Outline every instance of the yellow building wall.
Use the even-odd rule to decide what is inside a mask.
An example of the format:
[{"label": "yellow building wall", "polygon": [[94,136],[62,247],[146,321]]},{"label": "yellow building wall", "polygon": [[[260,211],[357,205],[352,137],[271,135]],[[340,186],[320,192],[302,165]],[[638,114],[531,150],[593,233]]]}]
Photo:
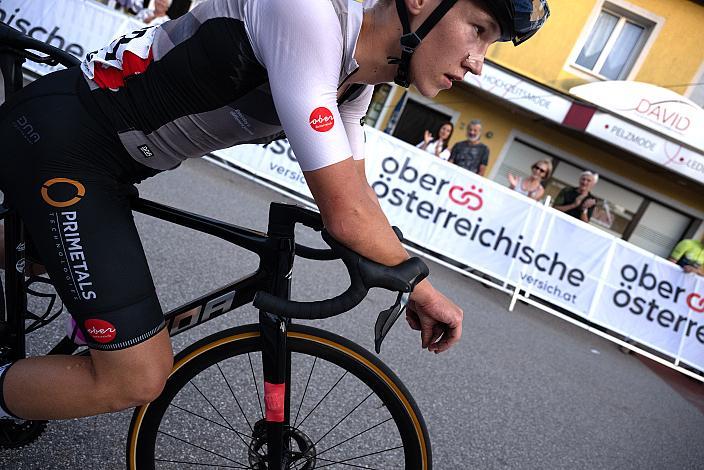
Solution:
[{"label": "yellow building wall", "polygon": [[[456,122],[450,145],[466,139],[466,127],[472,119],[481,119],[483,123],[483,133],[482,142],[490,148],[490,157],[486,175],[490,174],[509,139],[511,132],[516,131],[539,140],[556,149],[556,155],[567,154],[580,158],[587,164],[600,167],[627,180],[636,181],[644,188],[657,188],[658,193],[699,211],[704,211],[704,199],[701,194],[685,191],[671,178],[667,177],[668,172],[663,169],[661,173],[652,173],[643,166],[635,165],[616,156],[562,133],[559,128],[548,127],[540,120],[535,121],[521,113],[512,112],[466,88],[456,86],[452,89],[442,92],[433,100],[438,104],[449,107],[461,113]],[[402,89],[395,87],[395,93],[387,105],[392,110],[403,94]],[[390,117],[390,112],[384,119],[380,128],[384,130]],[[493,132],[492,138],[485,137],[487,132]],[[658,198],[653,194],[648,195],[652,197]]]},{"label": "yellow building wall", "polygon": [[[527,42],[517,47],[509,43],[498,43],[490,47],[487,58],[522,75],[560,91],[567,92],[571,87],[591,81],[578,74],[569,65],[571,55],[579,38],[587,39],[591,22],[601,9],[604,0],[550,0],[551,15],[542,30]],[[632,0],[628,3],[618,2],[617,5],[633,5],[660,17],[664,20],[652,46],[633,79],[661,86],[681,85],[671,88],[677,92],[683,94],[688,87],[682,85],[694,82],[695,75],[704,60],[704,5],[688,0]]]}]

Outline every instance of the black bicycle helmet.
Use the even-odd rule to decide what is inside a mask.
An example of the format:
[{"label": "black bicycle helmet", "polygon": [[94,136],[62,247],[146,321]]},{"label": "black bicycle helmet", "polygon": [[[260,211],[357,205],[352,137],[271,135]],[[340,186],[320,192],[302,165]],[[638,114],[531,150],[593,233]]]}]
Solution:
[{"label": "black bicycle helmet", "polygon": [[[483,3],[494,17],[499,25],[501,30],[499,41],[504,42],[512,41],[516,46],[524,42],[534,35],[542,26],[549,15],[547,0],[484,0]],[[389,63],[398,65],[395,83],[406,88],[410,85],[409,71],[411,58],[415,50],[427,34],[442,18],[458,0],[443,0],[419,28],[415,32],[411,32],[409,20],[404,0],[396,0],[396,6],[403,30],[403,34],[400,40],[401,48],[401,58],[389,57]]]}]

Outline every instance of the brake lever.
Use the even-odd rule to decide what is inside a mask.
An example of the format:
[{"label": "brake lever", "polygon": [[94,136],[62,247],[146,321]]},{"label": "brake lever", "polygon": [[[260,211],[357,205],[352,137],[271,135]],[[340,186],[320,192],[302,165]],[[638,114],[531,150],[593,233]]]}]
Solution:
[{"label": "brake lever", "polygon": [[380,312],[375,325],[375,350],[378,355],[381,350],[381,346],[386,336],[392,327],[406,308],[410,297],[410,293],[399,292],[395,302],[389,309]]}]

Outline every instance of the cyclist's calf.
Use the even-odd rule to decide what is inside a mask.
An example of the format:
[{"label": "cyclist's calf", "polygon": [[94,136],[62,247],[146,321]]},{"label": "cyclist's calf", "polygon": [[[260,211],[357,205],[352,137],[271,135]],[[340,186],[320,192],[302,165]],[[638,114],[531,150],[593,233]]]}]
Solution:
[{"label": "cyclist's calf", "polygon": [[168,331],[164,329],[152,338],[127,349],[116,351],[91,351],[91,357],[69,356],[51,356],[35,357],[18,361],[8,369],[3,381],[2,390],[7,411],[17,417],[36,420],[76,418],[121,410],[152,401],[161,393],[173,363],[172,351]]}]

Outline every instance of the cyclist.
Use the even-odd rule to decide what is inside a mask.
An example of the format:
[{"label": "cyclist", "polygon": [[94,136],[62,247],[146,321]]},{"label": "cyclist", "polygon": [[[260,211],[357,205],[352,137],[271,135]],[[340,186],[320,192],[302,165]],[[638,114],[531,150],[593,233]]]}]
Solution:
[{"label": "cyclist", "polygon": [[[425,96],[432,97],[468,73],[480,74],[486,49],[496,40],[520,43],[535,34],[549,14],[545,0],[382,0],[365,12],[361,0],[309,0],[293,4],[287,0],[208,0],[178,19],[131,33],[86,56],[81,67],[52,73],[15,94],[0,109],[0,185],[9,203],[19,211],[57,289],[91,348],[90,357],[56,356],[24,359],[5,366],[0,377],[0,414],[28,419],[61,419],[110,412],[149,402],[159,395],[172,366],[172,348],[128,202],[136,183],[210,151],[244,143],[264,143],[280,137],[285,130],[329,232],[346,246],[378,262],[393,266],[408,258],[385,217],[364,175],[363,122],[374,84],[393,80],[404,87],[413,84]],[[463,311],[425,280],[413,292],[406,317],[411,327],[421,332],[422,347],[439,354],[460,339]]]}]

